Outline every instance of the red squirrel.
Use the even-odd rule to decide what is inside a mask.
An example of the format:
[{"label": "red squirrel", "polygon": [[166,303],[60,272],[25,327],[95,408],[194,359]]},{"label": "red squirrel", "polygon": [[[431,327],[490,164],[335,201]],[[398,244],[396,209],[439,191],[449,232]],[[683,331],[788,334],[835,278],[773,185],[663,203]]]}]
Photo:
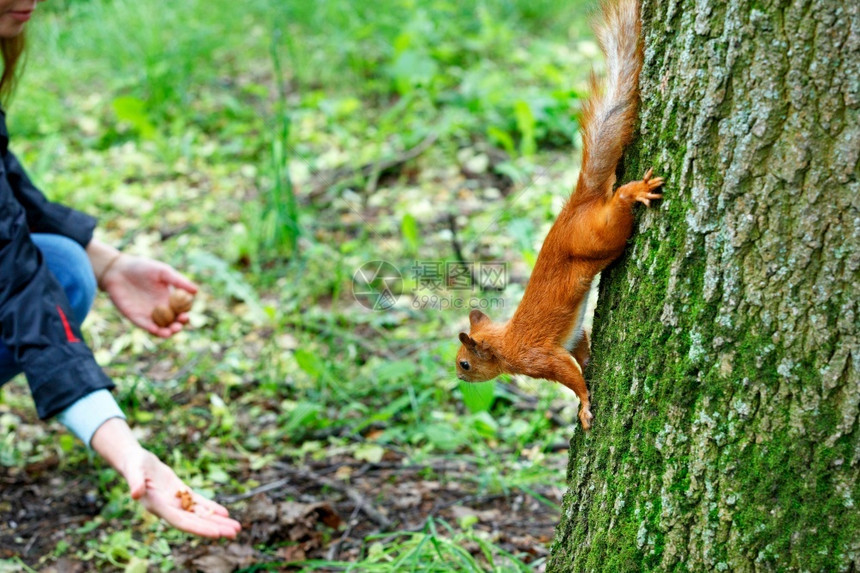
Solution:
[{"label": "red squirrel", "polygon": [[458,334],[462,345],[457,354],[456,363],[458,379],[471,382],[489,380],[503,373],[525,375],[559,382],[574,391],[580,400],[579,420],[585,430],[590,429],[593,418],[583,369],[590,354],[588,337],[582,327],[588,295],[594,277],[621,254],[632,231],[633,220],[632,207],[636,201],[650,207],[650,201],[662,198],[656,191],[664,182],[648,170],[641,181],[630,182],[613,191],[616,169],[625,147],[632,140],[638,101],[638,80],[643,61],[638,0],[615,0],[602,3],[602,20],[594,29],[607,61],[607,80],[603,86],[591,75],[591,95],[585,104],[580,120],[583,148],[581,171],[575,188],[546,237],[521,302],[511,319],[505,323],[494,323],[480,310],[470,312],[470,332]]}]

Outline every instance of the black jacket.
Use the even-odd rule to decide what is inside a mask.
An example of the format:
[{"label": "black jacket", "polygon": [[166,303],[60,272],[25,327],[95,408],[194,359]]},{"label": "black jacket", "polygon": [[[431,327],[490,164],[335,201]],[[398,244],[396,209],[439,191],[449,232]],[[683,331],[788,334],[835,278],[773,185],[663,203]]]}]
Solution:
[{"label": "black jacket", "polygon": [[49,201],[31,182],[17,159],[8,149],[9,140],[4,113],[0,109],[0,338],[11,351],[26,375],[40,419],[51,417],[93,391],[114,386],[95,361],[91,351],[83,341],[63,289],[49,270],[40,252],[30,238],[30,232],[51,233],[69,237],[85,247],[91,240],[96,221],[92,217]]}]

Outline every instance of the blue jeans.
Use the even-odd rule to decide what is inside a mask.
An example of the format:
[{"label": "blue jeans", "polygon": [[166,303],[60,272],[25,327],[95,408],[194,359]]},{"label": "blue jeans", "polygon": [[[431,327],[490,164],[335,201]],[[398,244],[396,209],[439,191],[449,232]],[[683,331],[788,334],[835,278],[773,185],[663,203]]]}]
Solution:
[{"label": "blue jeans", "polygon": [[[85,251],[77,242],[62,236],[50,234],[31,234],[32,240],[41,252],[51,273],[56,277],[64,289],[71,306],[74,320],[80,325],[88,314],[96,294],[97,286],[92,267]],[[0,386],[22,371],[14,359],[10,350],[0,340]]]}]

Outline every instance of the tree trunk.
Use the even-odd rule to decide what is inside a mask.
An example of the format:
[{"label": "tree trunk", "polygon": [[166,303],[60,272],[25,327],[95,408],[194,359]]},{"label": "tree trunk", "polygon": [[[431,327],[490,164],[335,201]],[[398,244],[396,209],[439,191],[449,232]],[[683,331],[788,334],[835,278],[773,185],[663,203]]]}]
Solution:
[{"label": "tree trunk", "polygon": [[642,0],[646,60],[641,80],[640,137],[626,155],[623,182],[640,176],[649,165],[666,178],[665,199],[639,218],[639,228],[624,257],[604,273],[594,328],[592,366],[586,374],[593,397],[594,429],[587,435],[578,430],[571,442],[567,494],[548,569],[556,572],[666,570],[691,571],[860,571],[860,352],[857,327],[860,272],[860,190],[857,161],[860,150],[860,2],[837,0]]}]

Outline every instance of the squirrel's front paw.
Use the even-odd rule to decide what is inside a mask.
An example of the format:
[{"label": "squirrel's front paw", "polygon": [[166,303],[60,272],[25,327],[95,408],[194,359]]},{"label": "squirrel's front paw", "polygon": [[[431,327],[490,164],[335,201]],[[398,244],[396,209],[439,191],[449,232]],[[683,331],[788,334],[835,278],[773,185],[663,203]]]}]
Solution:
[{"label": "squirrel's front paw", "polygon": [[593,416],[588,405],[586,405],[581,407],[578,416],[582,425],[583,429],[587,431],[590,430],[592,423],[594,417]]}]

